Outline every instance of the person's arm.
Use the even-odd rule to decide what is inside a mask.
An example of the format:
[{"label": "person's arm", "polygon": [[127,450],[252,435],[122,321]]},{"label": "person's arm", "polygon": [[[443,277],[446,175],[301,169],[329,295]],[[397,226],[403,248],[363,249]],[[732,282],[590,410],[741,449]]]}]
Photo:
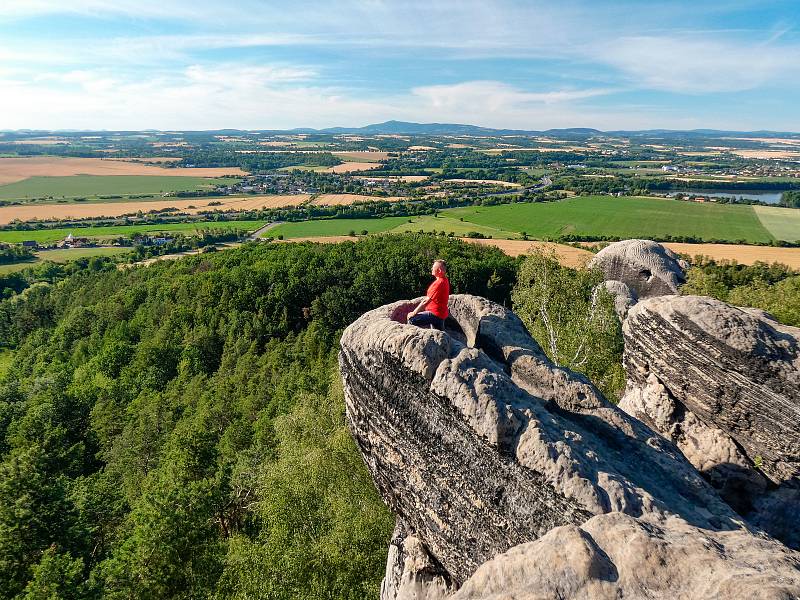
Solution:
[{"label": "person's arm", "polygon": [[425,306],[430,302],[430,298],[426,296],[417,306],[416,308],[407,315],[407,321],[414,316],[424,309]]}]

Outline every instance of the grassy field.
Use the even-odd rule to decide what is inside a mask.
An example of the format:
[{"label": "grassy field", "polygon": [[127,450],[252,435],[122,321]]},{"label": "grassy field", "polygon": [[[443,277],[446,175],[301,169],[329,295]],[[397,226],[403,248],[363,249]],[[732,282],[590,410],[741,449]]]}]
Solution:
[{"label": "grassy field", "polygon": [[670,162],[667,158],[663,160],[614,160],[612,164],[615,165],[620,165],[628,167],[635,167],[641,165],[657,165],[664,164]]},{"label": "grassy field", "polygon": [[[496,239],[500,239],[519,238],[518,234],[511,232],[473,223],[466,221],[462,222],[457,218],[442,216],[437,217],[426,215],[425,216],[413,217],[409,219],[405,219],[403,223],[391,230],[392,233],[415,232],[422,230],[426,232],[439,231],[453,232],[456,236],[465,236],[470,232],[477,232],[487,236],[491,236]],[[410,224],[408,220],[412,221]]]},{"label": "grassy field", "polygon": [[388,152],[361,152],[357,151],[351,152],[344,152],[338,151],[333,154],[341,160],[346,161],[367,163],[372,162],[376,162],[376,163],[385,161],[388,157]]},{"label": "grassy field", "polygon": [[229,183],[232,179],[215,179],[192,177],[119,175],[107,176],[78,175],[58,177],[32,177],[23,181],[0,186],[0,199],[6,200],[44,198],[67,198],[84,197],[88,198],[104,195],[159,195],[165,192],[190,191],[209,189],[220,183]]},{"label": "grassy field", "polygon": [[302,237],[335,236],[348,235],[351,230],[360,233],[363,229],[370,233],[378,233],[387,231],[397,227],[403,223],[407,223],[409,219],[405,217],[385,217],[387,218],[363,219],[339,219],[317,220],[282,224],[269,230],[264,234],[268,237],[276,237],[281,234],[286,239]]},{"label": "grassy field", "polygon": [[25,240],[32,240],[42,244],[54,242],[63,239],[70,233],[77,237],[84,237],[96,239],[107,239],[137,233],[154,233],[158,232],[173,233],[191,233],[203,229],[243,229],[249,231],[254,231],[264,225],[264,221],[204,221],[191,223],[150,224],[120,226],[47,229],[27,231],[5,230],[0,232],[0,242],[19,243]]},{"label": "grassy field", "polygon": [[776,239],[762,224],[751,206],[721,205],[711,203],[701,204],[668,199],[637,197],[588,196],[571,198],[558,202],[458,208],[443,211],[441,215],[463,219],[473,223],[511,232],[524,232],[535,238],[555,237],[566,234],[593,236],[656,237],[686,235],[705,239],[734,240],[746,240],[750,242],[768,242]]},{"label": "grassy field", "polygon": [[94,248],[86,248],[64,249],[42,251],[36,253],[36,260],[32,261],[7,265],[0,265],[0,275],[11,273],[48,261],[59,263],[64,263],[82,258],[97,256],[115,256],[129,253],[133,250],[128,247],[98,247]]},{"label": "grassy field", "polygon": [[40,261],[37,260],[30,261],[10,264],[6,264],[0,265],[0,276],[5,275],[16,272],[35,265]]},{"label": "grassy field", "polygon": [[523,172],[532,177],[541,177],[549,173],[552,170],[538,167],[525,167],[520,169]]},{"label": "grassy field", "polygon": [[328,172],[330,168],[329,166],[322,166],[300,165],[295,165],[291,166],[281,167],[277,170],[282,171],[303,171],[316,172],[321,173]]},{"label": "grassy field", "polygon": [[800,209],[760,206],[754,204],[753,208],[762,225],[776,238],[780,240],[791,241],[796,241],[800,240]]}]

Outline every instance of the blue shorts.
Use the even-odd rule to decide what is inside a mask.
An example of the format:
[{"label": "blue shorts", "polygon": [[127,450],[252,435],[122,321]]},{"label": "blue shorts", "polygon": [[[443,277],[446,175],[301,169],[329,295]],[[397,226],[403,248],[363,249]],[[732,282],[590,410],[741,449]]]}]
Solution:
[{"label": "blue shorts", "polygon": [[425,328],[432,326],[436,329],[444,331],[444,326],[445,320],[428,311],[423,311],[409,319],[409,323],[416,326]]}]

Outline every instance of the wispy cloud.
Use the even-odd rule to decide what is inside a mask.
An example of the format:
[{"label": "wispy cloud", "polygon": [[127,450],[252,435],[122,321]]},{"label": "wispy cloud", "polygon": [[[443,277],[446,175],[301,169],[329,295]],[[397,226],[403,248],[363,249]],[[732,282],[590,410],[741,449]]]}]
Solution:
[{"label": "wispy cloud", "polygon": [[792,79],[800,75],[800,46],[776,46],[770,43],[765,44],[715,40],[708,36],[691,36],[665,37],[641,36],[615,40],[597,49],[597,59],[621,70],[630,82],[641,87],[695,94],[748,90],[772,81]]},{"label": "wispy cloud", "polygon": [[[55,15],[74,15],[102,19],[113,17],[122,17],[134,19],[156,19],[168,21],[184,20],[209,22],[227,20],[232,14],[231,7],[225,4],[203,0],[171,0],[167,2],[160,0],[4,0],[0,5],[0,19],[27,19],[37,17]],[[258,5],[249,0],[242,0],[239,5],[243,11],[258,9]]]},{"label": "wispy cloud", "polygon": [[472,81],[449,85],[437,85],[412,88],[412,94],[427,101],[434,108],[445,108],[456,111],[468,110],[475,107],[479,107],[490,112],[501,112],[537,104],[555,104],[615,93],[613,89],[564,89],[541,92],[527,92],[499,81]]},{"label": "wispy cloud", "polygon": [[0,98],[0,128],[88,128],[127,129],[131,128],[190,129],[224,128],[261,129],[363,124],[396,118],[419,121],[469,122],[492,127],[544,128],[556,126],[588,125],[613,128],[634,122],[624,110],[602,110],[580,105],[581,100],[613,92],[601,89],[571,90],[560,89],[531,93],[500,82],[476,81],[444,86],[423,86],[406,93],[366,96],[345,88],[319,85],[308,70],[283,66],[239,67],[228,65],[222,68],[194,65],[177,74],[155,75],[145,80],[127,79],[106,71],[72,71],[65,73],[41,74],[28,81],[0,79],[0,85],[11,92]]},{"label": "wispy cloud", "polygon": [[[280,1],[248,0],[226,3],[209,0],[0,0],[0,127],[18,126],[97,127],[277,127],[351,124],[391,118],[469,121],[489,126],[537,128],[555,126],[713,126],[709,119],[716,118],[718,93],[727,93],[726,100],[783,88],[786,102],[800,91],[800,43],[796,30],[800,14],[778,14],[778,2],[766,7],[752,0],[695,2],[680,0],[647,5],[631,0],[495,0],[336,0],[308,0],[292,7]],[[675,107],[681,102],[694,107],[698,120]],[[741,17],[744,13],[760,16],[755,22]],[[64,21],[81,27],[59,26]]]}]

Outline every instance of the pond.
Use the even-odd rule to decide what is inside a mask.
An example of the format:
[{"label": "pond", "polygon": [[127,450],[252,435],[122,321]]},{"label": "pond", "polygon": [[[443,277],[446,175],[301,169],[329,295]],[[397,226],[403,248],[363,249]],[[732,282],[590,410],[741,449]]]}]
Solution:
[{"label": "pond", "polygon": [[743,198],[747,200],[758,200],[770,204],[779,204],[784,190],[753,190],[717,189],[711,190],[705,189],[686,189],[671,191],[668,195],[673,197],[679,194],[688,195],[699,195],[711,197],[732,198],[736,199]]}]

